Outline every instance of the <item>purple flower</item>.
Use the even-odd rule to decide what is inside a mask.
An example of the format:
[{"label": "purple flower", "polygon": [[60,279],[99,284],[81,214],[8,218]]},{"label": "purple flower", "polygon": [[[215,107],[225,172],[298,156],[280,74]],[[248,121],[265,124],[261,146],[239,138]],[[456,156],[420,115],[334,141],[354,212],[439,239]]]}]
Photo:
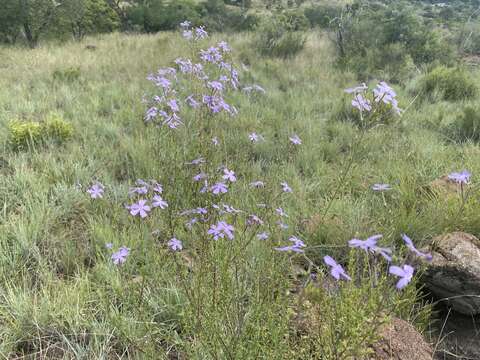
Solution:
[{"label": "purple flower", "polygon": [[409,265],[404,265],[402,268],[397,266],[390,266],[389,271],[389,273],[398,277],[400,277],[400,280],[396,283],[396,288],[400,290],[404,288],[412,279],[414,271],[413,267]]},{"label": "purple flower", "polygon": [[264,188],[265,185],[263,181],[255,181],[250,183],[250,187],[257,188]]},{"label": "purple flower", "polygon": [[253,214],[249,216],[247,220],[247,225],[251,226],[256,225],[263,225],[264,222],[256,215]]},{"label": "purple flower", "polygon": [[152,202],[152,206],[155,207],[159,207],[162,209],[166,209],[164,208],[168,207],[168,203],[165,200],[164,201],[160,195],[155,195],[153,198]]},{"label": "purple flower", "polygon": [[111,258],[114,264],[116,265],[120,265],[124,263],[125,263],[130,251],[130,249],[125,247],[121,247],[118,251],[112,254]]},{"label": "purple flower", "polygon": [[358,93],[352,101],[352,106],[362,112],[365,111],[369,112],[370,110],[371,112],[371,104],[369,100],[363,97],[363,95],[359,94]]},{"label": "purple flower", "polygon": [[139,187],[134,187],[129,190],[129,194],[138,194],[143,195],[148,193],[148,187],[146,186],[141,186]]},{"label": "purple flower", "polygon": [[178,103],[176,99],[170,99],[167,103],[172,112],[179,112],[180,110]]},{"label": "purple flower", "polygon": [[126,207],[130,210],[130,214],[133,216],[137,216],[138,215],[142,218],[144,218],[148,216],[148,212],[152,211],[151,210],[150,206],[146,205],[147,201],[142,199],[137,202],[139,203],[135,203],[128,207]]},{"label": "purple flower", "polygon": [[103,198],[104,188],[103,184],[102,184],[98,182],[93,185],[87,190],[87,193],[89,193],[92,199]]},{"label": "purple flower", "polygon": [[226,184],[222,182],[221,182],[214,184],[211,188],[212,193],[216,195],[226,193],[228,192],[228,188]]},{"label": "purple flower", "polygon": [[276,209],[277,214],[282,217],[288,217],[288,215],[284,212],[283,208],[280,207]]},{"label": "purple flower", "polygon": [[392,260],[391,253],[392,255],[392,250],[388,248],[384,248],[378,247],[375,246],[373,249],[374,252],[381,255],[387,262],[391,262]]},{"label": "purple flower", "polygon": [[301,248],[307,247],[306,246],[303,241],[294,236],[293,236],[289,238],[289,241],[293,242],[294,244],[289,246],[279,247],[275,248],[275,250],[283,252],[292,251],[298,253],[302,253],[305,251]]},{"label": "purple flower", "polygon": [[113,248],[113,244],[112,243],[109,243],[105,244],[105,247],[108,249],[112,249]]},{"label": "purple flower", "polygon": [[207,37],[208,37],[208,33],[205,31],[203,26],[201,26],[196,28],[195,27],[195,31],[196,39],[199,40],[203,39]]},{"label": "purple flower", "polygon": [[204,61],[210,63],[216,64],[220,62],[221,61],[223,57],[218,48],[214,47],[210,47],[209,49],[205,50],[200,50],[200,58]]},{"label": "purple flower", "polygon": [[325,264],[331,267],[330,272],[330,273],[336,280],[340,280],[342,278],[350,281],[351,279],[340,264],[339,264],[331,257],[327,255],[327,256],[324,257],[324,260]]},{"label": "purple flower", "polygon": [[464,170],[461,172],[452,172],[452,173],[448,175],[448,179],[460,184],[469,184],[471,175],[470,171]]},{"label": "purple flower", "polygon": [[226,168],[225,167],[224,172],[223,179],[231,182],[235,182],[237,180],[235,175],[234,171],[229,170]]},{"label": "purple flower", "polygon": [[205,208],[199,207],[195,209],[195,212],[198,214],[202,215],[206,215],[208,212],[209,211]]},{"label": "purple flower", "polygon": [[153,187],[153,191],[161,194],[162,192],[163,194],[163,188],[161,184],[154,182]]},{"label": "purple flower", "polygon": [[221,51],[226,53],[231,51],[230,47],[229,46],[225,41],[222,41],[218,43],[218,47]]},{"label": "purple flower", "polygon": [[223,207],[226,213],[235,214],[241,213],[243,211],[234,208],[234,207],[224,204]]},{"label": "purple flower", "polygon": [[290,142],[295,145],[301,145],[302,143],[302,142],[298,135],[294,134],[293,136],[289,137]]},{"label": "purple flower", "polygon": [[218,146],[219,145],[219,141],[217,137],[213,137],[212,140],[212,142],[214,146]]},{"label": "purple flower", "polygon": [[225,235],[228,239],[233,240],[234,238],[233,232],[235,228],[224,221],[220,221],[215,225],[211,225],[210,229],[208,230],[208,234],[213,235],[214,240],[218,240],[220,238],[225,238]]},{"label": "purple flower", "polygon": [[405,242],[408,249],[416,254],[417,256],[425,258],[427,261],[431,261],[432,259],[432,255],[430,254],[424,253],[417,250],[413,243],[413,242],[406,234],[402,234],[401,236],[404,241]]},{"label": "purple flower", "polygon": [[174,237],[175,238],[170,239],[167,244],[172,251],[181,251],[183,248],[182,242]]},{"label": "purple flower", "polygon": [[200,104],[199,102],[195,100],[193,95],[189,95],[185,100],[187,104],[188,105],[193,108],[197,108],[201,105]]},{"label": "purple flower", "polygon": [[352,88],[348,88],[344,90],[345,92],[349,94],[363,92],[368,88],[366,84],[364,83],[363,83],[360,85]]},{"label": "purple flower", "polygon": [[196,175],[193,178],[194,181],[197,182],[202,180],[206,178],[208,176],[204,173],[200,173]]},{"label": "purple flower", "polygon": [[375,235],[370,237],[365,240],[353,239],[348,242],[349,246],[353,248],[359,248],[366,251],[370,251],[373,252],[377,242],[381,237],[382,239],[382,235]]},{"label": "purple flower", "polygon": [[189,163],[186,164],[195,165],[199,165],[203,163],[205,163],[205,159],[200,157],[201,158],[198,158],[193,160]]},{"label": "purple flower", "polygon": [[260,240],[267,240],[269,238],[269,234],[267,232],[264,232],[257,234],[257,238]]},{"label": "purple flower", "polygon": [[277,221],[276,223],[281,229],[285,230],[289,228],[289,226],[281,221]]},{"label": "purple flower", "polygon": [[388,191],[392,189],[390,185],[388,184],[375,184],[372,186],[372,190],[375,191],[381,192],[384,191]]},{"label": "purple flower", "polygon": [[394,90],[386,83],[384,82],[380,82],[374,90],[373,93],[374,91],[375,100],[377,103],[381,101],[386,104],[390,104],[394,110],[397,114],[400,114],[402,110],[398,107],[398,102],[396,98],[396,94]]},{"label": "purple flower", "polygon": [[291,193],[292,191],[291,187],[285,182],[283,182],[281,183],[282,189],[282,191],[286,193]]},{"label": "purple flower", "polygon": [[191,27],[191,22],[187,20],[183,21],[185,22],[180,23],[180,27],[184,29],[187,29]]},{"label": "purple flower", "polygon": [[207,86],[212,89],[219,92],[223,91],[223,84],[221,82],[217,81],[211,81],[207,83]]},{"label": "purple flower", "polygon": [[261,136],[254,132],[253,132],[249,134],[249,139],[252,143],[256,143],[259,142],[262,138]]}]

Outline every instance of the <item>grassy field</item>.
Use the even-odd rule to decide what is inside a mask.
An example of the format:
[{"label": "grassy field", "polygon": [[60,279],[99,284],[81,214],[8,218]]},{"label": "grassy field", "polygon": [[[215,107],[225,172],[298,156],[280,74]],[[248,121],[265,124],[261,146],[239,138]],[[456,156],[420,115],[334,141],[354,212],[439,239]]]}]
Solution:
[{"label": "grassy field", "polygon": [[[402,292],[395,289],[395,278],[385,276],[386,263],[374,263],[380,275],[372,276],[370,267],[361,266],[367,260],[346,246],[348,239],[384,234],[379,244],[393,248],[399,263],[406,252],[399,235],[407,232],[419,249],[435,236],[456,229],[480,235],[479,195],[474,185],[465,202],[459,196],[435,197],[425,190],[432,181],[451,172],[469,169],[475,179],[480,170],[480,148],[472,142],[455,143],[445,131],[465,106],[464,102],[423,101],[411,91],[415,83],[395,87],[403,113],[389,124],[364,129],[341,119],[350,98],[342,89],[356,84],[355,76],[334,67],[334,50],[325,34],[311,32],[305,49],[292,60],[261,58],[252,46],[252,35],[209,38],[202,46],[224,39],[231,45],[236,62],[246,64],[240,78],[243,85],[260,84],[266,91],[265,95],[236,92],[228,99],[240,110],[236,118],[224,115],[201,122],[192,111],[185,115],[186,125],[176,130],[145,125],[142,97],[156,90],[145,77],[161,67],[170,66],[176,58],[190,56],[192,50],[179,35],[166,33],[153,36],[113,34],[59,46],[47,45],[34,50],[0,48],[0,201],[0,354],[5,358],[115,359],[120,358],[210,359],[339,359],[366,356],[377,327],[394,314],[412,322],[424,333],[432,326],[428,307],[423,308],[414,281]],[[61,144],[52,140],[18,148],[12,147],[8,125],[11,120],[42,121],[54,113],[73,125],[73,136]],[[137,179],[154,179],[163,185],[167,209],[154,208],[144,220],[130,215],[125,206],[136,201],[127,195]],[[202,156],[207,162],[201,170],[215,175],[221,165],[235,171],[237,178],[224,196],[199,195],[200,186],[191,182],[197,168],[187,163]],[[343,264],[356,282],[345,282],[328,291],[329,275],[321,259],[329,254]],[[235,226],[235,238],[214,240],[207,233],[211,224],[223,219]],[[211,217],[190,230],[181,211],[208,205]],[[289,243],[290,236],[296,236],[306,243],[305,254],[291,254],[274,250]],[[110,256],[124,245],[131,251],[123,265],[115,265]],[[86,190],[97,181],[105,186],[104,198],[92,199]],[[215,213],[212,204],[227,204],[245,213]],[[183,241],[183,251],[173,252],[166,243],[174,237]],[[381,193],[370,189],[374,183],[391,183],[393,190]],[[276,225],[279,206],[287,213],[285,230]],[[257,214],[265,224],[247,226],[247,215]],[[265,189],[251,189],[250,182],[264,180]],[[256,144],[248,139],[252,131],[264,137]],[[255,235],[267,230],[270,239],[261,242]],[[282,194],[280,182],[287,182],[293,191]],[[303,144],[294,146],[289,140],[296,133]],[[98,47],[94,51],[85,49],[87,43]],[[216,146],[210,141],[215,135],[220,143]]]}]

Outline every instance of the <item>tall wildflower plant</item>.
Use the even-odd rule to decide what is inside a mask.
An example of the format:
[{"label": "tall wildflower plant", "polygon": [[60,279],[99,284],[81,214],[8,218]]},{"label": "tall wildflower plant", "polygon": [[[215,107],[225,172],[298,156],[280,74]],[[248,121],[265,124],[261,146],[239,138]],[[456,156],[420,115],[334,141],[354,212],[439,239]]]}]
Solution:
[{"label": "tall wildflower plant", "polygon": [[[291,190],[288,184],[269,184],[268,189],[262,180],[245,178],[244,174],[238,173],[232,156],[226,152],[224,144],[232,134],[229,126],[239,112],[233,103],[235,97],[254,92],[261,95],[266,91],[258,85],[241,85],[239,68],[233,62],[232,49],[224,40],[210,46],[207,32],[202,27],[192,28],[188,21],[181,24],[182,37],[188,42],[192,58],[176,58],[171,67],[163,68],[147,78],[154,84],[155,92],[144,99],[147,109],[144,119],[146,124],[159,128],[157,150],[169,149],[169,160],[165,167],[164,192],[156,202],[159,207],[163,206],[168,214],[159,233],[166,251],[170,251],[175,273],[174,284],[180,287],[186,300],[182,313],[182,335],[186,339],[184,351],[194,357],[221,359],[254,358],[261,356],[275,356],[284,352],[283,340],[287,329],[285,261],[275,256],[278,248],[288,241],[284,233],[286,213],[281,208],[282,200]],[[145,203],[140,200],[128,208],[132,215],[148,218],[154,205],[153,200]],[[253,204],[248,200],[250,192],[257,192],[265,203]],[[293,248],[300,249],[302,242],[292,242]]]}]

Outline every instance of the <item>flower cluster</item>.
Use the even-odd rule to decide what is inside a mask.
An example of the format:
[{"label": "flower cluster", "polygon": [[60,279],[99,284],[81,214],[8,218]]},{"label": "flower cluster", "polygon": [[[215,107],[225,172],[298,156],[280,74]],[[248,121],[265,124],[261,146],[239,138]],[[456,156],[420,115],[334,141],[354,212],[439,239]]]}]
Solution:
[{"label": "flower cluster", "polygon": [[[377,242],[384,236],[380,235],[369,236],[366,240],[357,239],[353,239],[348,242],[349,247],[353,248],[357,248],[366,252],[367,253],[378,254],[384,258],[388,264],[392,262],[392,249],[377,246]],[[412,280],[414,271],[413,267],[405,263],[402,267],[391,265],[389,267],[389,274],[396,276],[400,278],[396,285],[397,289],[401,290]],[[330,274],[337,280],[343,279],[347,280],[351,280],[351,279],[340,264],[337,263],[334,259],[329,256],[325,256],[324,259],[325,264],[331,267]],[[432,255],[420,251],[414,246],[413,242],[406,234],[402,234],[402,238],[409,250],[419,257],[425,258],[428,262],[432,260]]]},{"label": "flower cluster", "polygon": [[402,110],[398,106],[398,101],[396,98],[397,94],[386,82],[382,81],[373,89],[373,93],[371,95],[367,95],[368,86],[364,83],[355,87],[345,89],[345,92],[354,96],[351,103],[353,107],[360,111],[361,113],[365,112],[367,113],[372,112],[373,104],[378,105],[382,103],[391,107],[392,110],[397,114],[401,114]]},{"label": "flower cluster", "polygon": [[166,209],[168,207],[168,203],[162,198],[163,189],[162,185],[155,181],[148,182],[141,179],[136,180],[136,186],[130,188],[129,193],[130,197],[138,200],[132,204],[124,206],[129,210],[129,213],[133,216],[138,216],[142,218],[146,218],[152,210],[154,208]]}]

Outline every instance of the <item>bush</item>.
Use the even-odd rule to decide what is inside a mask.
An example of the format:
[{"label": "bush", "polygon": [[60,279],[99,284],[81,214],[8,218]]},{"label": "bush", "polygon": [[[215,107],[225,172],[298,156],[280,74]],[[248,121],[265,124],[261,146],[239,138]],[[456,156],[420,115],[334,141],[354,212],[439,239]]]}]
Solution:
[{"label": "bush", "polygon": [[10,141],[15,148],[22,148],[52,140],[61,143],[70,138],[73,134],[73,127],[57,115],[53,114],[48,117],[45,121],[41,122],[30,121],[26,122],[18,120],[14,120],[9,123],[8,127],[10,134]]},{"label": "bush", "polygon": [[470,99],[476,96],[478,90],[475,83],[464,69],[460,68],[448,68],[444,66],[440,66],[435,68],[420,79],[417,89],[419,91],[426,97],[432,99],[438,97],[443,100],[452,101],[456,101]]},{"label": "bush", "polygon": [[312,27],[318,26],[322,28],[327,28],[327,29],[332,27],[332,21],[340,15],[342,10],[340,6],[336,5],[326,4],[319,4],[315,5],[312,5],[304,9],[305,16],[309,21]]},{"label": "bush", "polygon": [[470,140],[476,142],[480,142],[480,108],[472,106],[473,105],[468,105],[463,109],[462,113],[456,122],[452,123],[448,129],[448,135],[457,141],[461,142]]},{"label": "bush", "polygon": [[304,47],[306,41],[306,37],[303,31],[298,30],[301,26],[297,18],[285,16],[284,14],[273,16],[265,21],[257,28],[256,48],[264,55],[276,57],[286,58],[294,56],[300,52]]}]

